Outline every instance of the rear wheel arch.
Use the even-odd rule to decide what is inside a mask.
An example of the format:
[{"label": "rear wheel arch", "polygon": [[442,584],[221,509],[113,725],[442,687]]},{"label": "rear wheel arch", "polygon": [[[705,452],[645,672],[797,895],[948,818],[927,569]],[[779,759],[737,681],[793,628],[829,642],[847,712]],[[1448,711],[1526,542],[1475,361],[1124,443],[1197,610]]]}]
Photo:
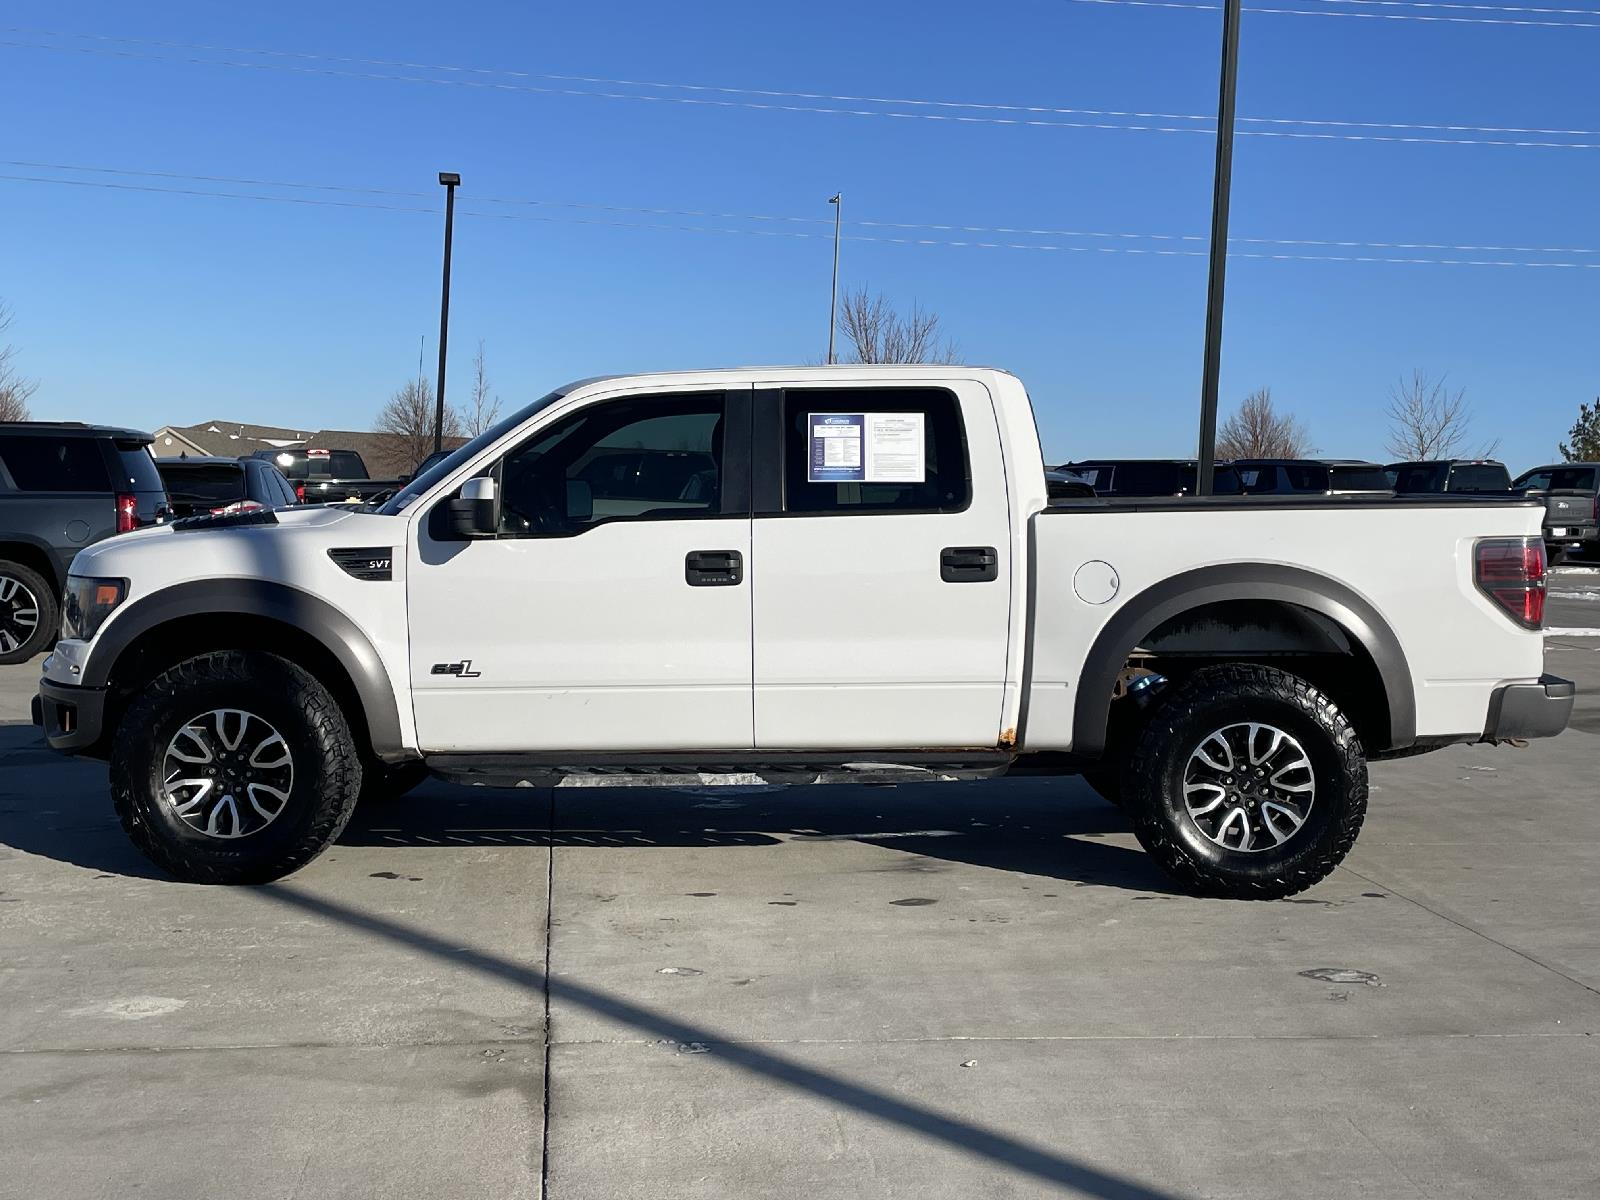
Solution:
[{"label": "rear wheel arch", "polygon": [[14,536],[0,540],[0,563],[9,562],[28,568],[43,578],[59,593],[64,585],[59,563],[44,544],[26,540],[17,540]]},{"label": "rear wheel arch", "polygon": [[131,699],[147,683],[178,662],[216,650],[263,650],[293,660],[322,682],[344,708],[353,733],[364,752],[379,761],[396,762],[416,756],[404,748],[394,690],[385,667],[370,641],[352,620],[325,601],[293,587],[264,581],[223,579],[179,584],[134,601],[104,627],[85,666],[83,684],[109,689],[105,734],[110,737]]},{"label": "rear wheel arch", "polygon": [[[1131,598],[1107,622],[1086,656],[1073,717],[1073,753],[1090,758],[1106,752],[1114,690],[1133,653],[1151,639],[1197,667],[1220,661],[1259,661],[1294,655],[1283,668],[1300,674],[1349,705],[1353,694],[1376,684],[1384,711],[1373,721],[1364,721],[1363,735],[1372,750],[1398,749],[1415,743],[1415,692],[1409,664],[1396,635],[1370,602],[1339,581],[1304,569],[1273,564],[1228,564],[1185,572],[1162,581]],[[1254,644],[1249,635],[1280,638],[1282,644]]]}]

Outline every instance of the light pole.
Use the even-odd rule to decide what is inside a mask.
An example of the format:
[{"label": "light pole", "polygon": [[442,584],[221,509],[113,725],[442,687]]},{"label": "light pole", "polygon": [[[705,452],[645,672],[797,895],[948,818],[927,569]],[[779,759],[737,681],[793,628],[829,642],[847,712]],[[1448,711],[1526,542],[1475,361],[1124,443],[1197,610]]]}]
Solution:
[{"label": "light pole", "polygon": [[452,172],[439,172],[438,181],[447,191],[444,239],[439,348],[436,399],[435,452],[442,450],[442,431],[445,408],[445,385],[452,246],[454,190],[461,182],[460,174]]},{"label": "light pole", "polygon": [[840,241],[840,229],[842,210],[842,192],[838,192],[828,202],[835,207],[835,225],[834,236],[832,281],[830,297],[830,316],[827,361],[829,365],[835,364],[835,337]]},{"label": "light pole", "polygon": [[1225,274],[1228,240],[1228,230],[1241,0],[1224,0],[1221,77],[1219,95],[1205,346],[1196,495],[1212,495],[1213,489]]}]

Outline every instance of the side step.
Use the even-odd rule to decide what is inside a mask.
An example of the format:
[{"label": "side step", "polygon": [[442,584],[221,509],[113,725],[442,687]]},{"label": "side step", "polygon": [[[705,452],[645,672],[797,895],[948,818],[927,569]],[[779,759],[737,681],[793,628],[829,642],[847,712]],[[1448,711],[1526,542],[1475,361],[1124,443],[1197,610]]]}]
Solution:
[{"label": "side step", "polygon": [[424,762],[435,775],[453,782],[488,787],[549,786],[632,786],[690,787],[789,784],[903,783],[983,779],[1005,774],[1014,759],[1010,752],[998,750],[968,750],[940,752],[885,751],[825,753],[813,752],[714,751],[588,755],[565,753],[523,755],[477,754],[429,755]]}]

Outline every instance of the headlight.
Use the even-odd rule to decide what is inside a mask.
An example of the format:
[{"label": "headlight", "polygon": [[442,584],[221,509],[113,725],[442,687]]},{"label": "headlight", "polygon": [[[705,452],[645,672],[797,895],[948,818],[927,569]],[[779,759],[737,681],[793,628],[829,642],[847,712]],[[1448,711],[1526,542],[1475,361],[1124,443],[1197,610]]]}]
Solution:
[{"label": "headlight", "polygon": [[87,641],[92,639],[101,625],[127,595],[127,581],[122,579],[81,577],[69,575],[64,597],[63,632],[65,638]]}]

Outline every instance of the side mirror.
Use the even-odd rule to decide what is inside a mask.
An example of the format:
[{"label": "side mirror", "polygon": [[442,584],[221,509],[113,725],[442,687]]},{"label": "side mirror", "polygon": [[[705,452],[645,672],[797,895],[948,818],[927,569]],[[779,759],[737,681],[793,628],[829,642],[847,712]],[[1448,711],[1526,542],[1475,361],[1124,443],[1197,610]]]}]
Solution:
[{"label": "side mirror", "polygon": [[448,504],[451,533],[460,538],[473,539],[494,537],[498,529],[498,507],[495,481],[487,476],[469,479],[462,487],[460,497],[451,499]]}]

